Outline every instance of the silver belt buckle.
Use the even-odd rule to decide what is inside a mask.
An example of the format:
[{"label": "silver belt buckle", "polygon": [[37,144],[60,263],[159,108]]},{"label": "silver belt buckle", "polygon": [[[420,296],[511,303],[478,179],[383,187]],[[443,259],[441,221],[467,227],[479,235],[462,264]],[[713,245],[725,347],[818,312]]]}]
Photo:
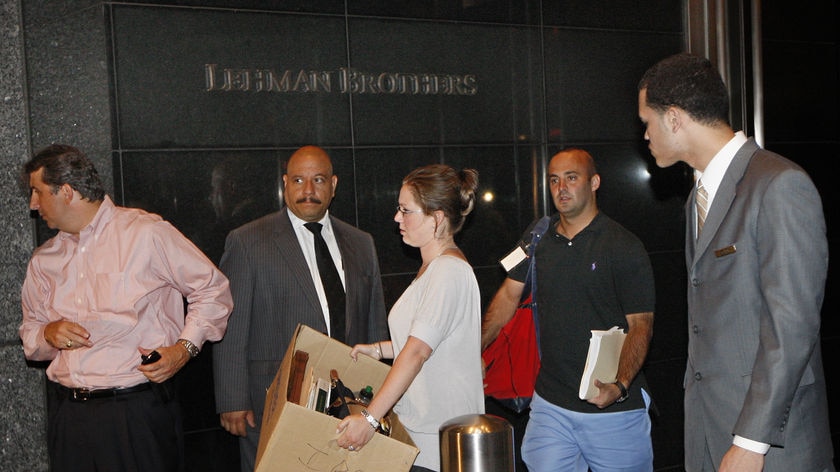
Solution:
[{"label": "silver belt buckle", "polygon": [[72,389],[72,396],[73,400],[82,402],[91,399],[90,395],[91,391],[86,388],[82,388],[78,389]]}]

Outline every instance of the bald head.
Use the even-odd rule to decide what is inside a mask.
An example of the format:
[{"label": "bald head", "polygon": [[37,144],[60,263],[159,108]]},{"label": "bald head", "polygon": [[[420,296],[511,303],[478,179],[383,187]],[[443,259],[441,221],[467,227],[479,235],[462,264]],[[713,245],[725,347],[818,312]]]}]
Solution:
[{"label": "bald head", "polygon": [[300,148],[291,155],[289,159],[288,167],[292,166],[294,161],[303,160],[301,159],[325,161],[329,167],[329,172],[331,175],[333,171],[332,166],[331,159],[325,150],[315,145],[308,145]]},{"label": "bald head", "polygon": [[595,164],[594,159],[587,151],[576,148],[570,148],[559,152],[553,156],[551,162],[563,160],[569,160],[578,164],[580,168],[584,169],[586,172],[586,177],[590,178],[598,173]]}]

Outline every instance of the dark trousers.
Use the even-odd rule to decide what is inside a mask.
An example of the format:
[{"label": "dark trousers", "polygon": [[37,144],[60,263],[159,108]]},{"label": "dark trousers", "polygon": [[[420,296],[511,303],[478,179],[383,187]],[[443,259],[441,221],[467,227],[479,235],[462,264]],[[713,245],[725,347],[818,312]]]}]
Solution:
[{"label": "dark trousers", "polygon": [[67,390],[55,383],[48,382],[48,449],[52,472],[180,472],[184,470],[184,443],[182,418],[179,403],[171,398],[164,398],[158,388],[107,398],[72,401]]}]

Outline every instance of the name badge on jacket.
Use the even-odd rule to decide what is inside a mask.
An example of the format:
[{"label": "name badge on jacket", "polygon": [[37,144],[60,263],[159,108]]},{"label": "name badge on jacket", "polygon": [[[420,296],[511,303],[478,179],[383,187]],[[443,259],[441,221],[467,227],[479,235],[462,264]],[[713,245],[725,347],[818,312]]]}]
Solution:
[{"label": "name badge on jacket", "polygon": [[736,252],[736,247],[735,245],[731,245],[714,251],[716,252],[715,253],[716,257],[723,257],[732,254]]}]

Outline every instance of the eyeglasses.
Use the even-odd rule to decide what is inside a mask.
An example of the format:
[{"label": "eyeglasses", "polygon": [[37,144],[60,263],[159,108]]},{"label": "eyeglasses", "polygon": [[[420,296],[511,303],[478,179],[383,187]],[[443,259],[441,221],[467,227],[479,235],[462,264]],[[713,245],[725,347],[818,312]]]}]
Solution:
[{"label": "eyeglasses", "polygon": [[423,210],[410,210],[405,208],[400,205],[397,206],[397,211],[404,215],[408,214],[419,213],[423,213]]}]

